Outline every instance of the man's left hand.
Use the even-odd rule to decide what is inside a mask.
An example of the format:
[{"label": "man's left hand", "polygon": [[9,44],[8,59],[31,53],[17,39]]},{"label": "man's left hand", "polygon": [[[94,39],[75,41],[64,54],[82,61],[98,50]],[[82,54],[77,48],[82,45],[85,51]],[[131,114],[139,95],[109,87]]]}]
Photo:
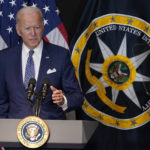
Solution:
[{"label": "man's left hand", "polygon": [[62,90],[59,90],[54,87],[55,86],[50,86],[50,88],[52,91],[52,97],[53,103],[57,104],[58,105],[63,105],[64,103],[64,99]]}]

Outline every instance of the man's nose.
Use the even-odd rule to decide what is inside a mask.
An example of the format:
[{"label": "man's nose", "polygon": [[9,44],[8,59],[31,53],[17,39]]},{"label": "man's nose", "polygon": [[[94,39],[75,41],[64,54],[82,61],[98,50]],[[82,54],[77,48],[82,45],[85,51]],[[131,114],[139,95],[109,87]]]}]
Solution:
[{"label": "man's nose", "polygon": [[35,28],[31,28],[31,34],[34,35],[36,34],[36,32]]}]

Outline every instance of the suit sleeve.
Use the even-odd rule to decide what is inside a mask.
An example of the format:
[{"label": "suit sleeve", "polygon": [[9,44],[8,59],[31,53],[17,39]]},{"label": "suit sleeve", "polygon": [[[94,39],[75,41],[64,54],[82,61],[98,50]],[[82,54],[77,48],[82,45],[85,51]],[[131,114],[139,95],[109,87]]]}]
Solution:
[{"label": "suit sleeve", "polygon": [[0,54],[0,118],[7,118],[8,116],[8,112],[7,114],[8,110],[8,106],[9,104],[8,97],[8,93],[6,91],[5,76],[5,64],[3,60],[4,60],[4,58],[2,54],[2,51]]},{"label": "suit sleeve", "polygon": [[70,54],[67,50],[65,57],[64,58],[63,72],[62,81],[63,91],[67,99],[68,109],[65,111],[69,111],[79,108],[77,107],[81,107],[83,103],[83,95],[80,88],[77,80],[75,74],[74,68],[70,59]]}]

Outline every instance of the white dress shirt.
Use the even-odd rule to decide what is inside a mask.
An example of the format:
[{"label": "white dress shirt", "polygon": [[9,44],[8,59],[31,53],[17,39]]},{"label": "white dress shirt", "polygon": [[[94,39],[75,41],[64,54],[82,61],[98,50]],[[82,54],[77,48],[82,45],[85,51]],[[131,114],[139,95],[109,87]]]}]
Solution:
[{"label": "white dress shirt", "polygon": [[[43,41],[42,39],[40,43],[34,50],[33,48],[34,52],[34,53],[32,57],[33,57],[34,64],[35,74],[35,78],[37,82],[39,71],[40,65],[42,54],[43,45]],[[22,48],[22,69],[23,83],[25,78],[25,73],[26,65],[29,54],[30,49],[23,43]],[[62,105],[58,105],[64,110],[66,110],[68,108],[67,104],[67,100],[65,96],[63,96],[64,98],[64,104]]]},{"label": "white dress shirt", "polygon": [[[32,57],[33,57],[35,73],[35,78],[37,82],[37,80],[39,71],[41,59],[43,46],[43,41],[41,41],[39,45],[34,49],[33,48],[34,52],[34,53]],[[25,77],[25,73],[26,65],[29,54],[30,49],[23,43],[22,50],[22,68],[23,82],[24,82]]]}]

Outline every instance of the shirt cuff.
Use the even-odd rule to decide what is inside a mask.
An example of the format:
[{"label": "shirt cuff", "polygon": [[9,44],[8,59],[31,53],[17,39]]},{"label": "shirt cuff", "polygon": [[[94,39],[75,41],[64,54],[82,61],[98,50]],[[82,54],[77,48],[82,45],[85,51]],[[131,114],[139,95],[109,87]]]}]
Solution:
[{"label": "shirt cuff", "polygon": [[62,105],[57,105],[62,108],[64,112],[68,107],[67,102],[67,101],[66,97],[63,95],[64,100],[64,104]]}]

